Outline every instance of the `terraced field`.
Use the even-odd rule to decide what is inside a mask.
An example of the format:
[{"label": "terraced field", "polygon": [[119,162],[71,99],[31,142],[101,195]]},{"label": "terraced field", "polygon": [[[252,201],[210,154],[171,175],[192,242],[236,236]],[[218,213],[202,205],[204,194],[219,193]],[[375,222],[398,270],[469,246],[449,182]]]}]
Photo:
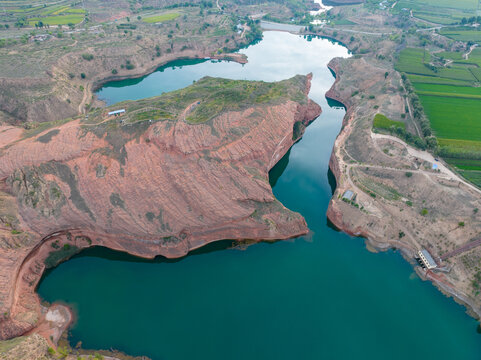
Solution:
[{"label": "terraced field", "polygon": [[443,24],[447,25],[460,22],[463,17],[469,18],[470,17],[476,15],[476,11],[479,10],[479,0],[399,0],[394,9],[395,12],[400,12],[404,9],[412,10],[414,17],[430,22],[438,24]]},{"label": "terraced field", "polygon": [[176,12],[174,13],[166,13],[148,17],[144,18],[143,21],[149,23],[156,23],[168,21],[173,20],[180,16],[180,14]]},{"label": "terraced field", "polygon": [[481,187],[481,86],[481,48],[475,48],[466,60],[461,52],[446,52],[431,54],[422,49],[407,48],[401,52],[396,68],[399,71],[406,73],[420,99],[440,146],[440,154],[448,163],[457,168],[461,175]]},{"label": "terraced field", "polygon": [[80,8],[80,4],[70,0],[59,1],[36,6],[26,1],[21,0],[17,1],[4,1],[0,0],[0,7],[3,11],[0,17],[1,22],[13,25],[22,24],[22,26],[34,26],[35,24],[52,25],[58,25],[77,24],[83,21],[87,13],[84,9]]},{"label": "terraced field", "polygon": [[470,41],[475,42],[481,45],[481,28],[474,29],[469,26],[464,27],[453,27],[445,28],[441,29],[439,33],[444,36],[448,37],[454,40],[467,42]]}]

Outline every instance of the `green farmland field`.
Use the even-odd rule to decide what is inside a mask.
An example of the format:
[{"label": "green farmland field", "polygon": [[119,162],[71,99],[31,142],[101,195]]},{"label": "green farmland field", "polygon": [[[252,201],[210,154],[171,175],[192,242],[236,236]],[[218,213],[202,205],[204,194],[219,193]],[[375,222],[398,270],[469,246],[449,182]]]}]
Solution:
[{"label": "green farmland field", "polygon": [[[432,129],[438,140],[441,153],[447,162],[458,170],[461,175],[475,184],[481,187],[481,86],[481,49],[477,48],[470,54],[468,60],[464,59],[462,52],[443,52],[432,55],[420,48],[407,48],[401,52],[395,68],[399,71],[405,72],[421,102]],[[443,66],[442,58],[452,60]]]},{"label": "green farmland field", "polygon": [[51,16],[48,17],[40,18],[33,18],[29,19],[29,25],[33,25],[38,22],[41,21],[45,24],[52,25],[66,25],[70,23],[75,24],[77,24],[83,21],[84,17],[83,15],[73,14],[69,15]]},{"label": "green farmland field", "polygon": [[430,121],[433,129],[437,137],[448,139],[456,139],[476,141],[481,141],[481,101],[472,99],[432,96],[420,95],[421,102]]},{"label": "green farmland field", "polygon": [[481,31],[479,30],[471,30],[472,28],[468,30],[460,30],[465,28],[453,28],[451,29],[442,29],[440,30],[440,34],[455,40],[467,42],[467,41],[471,41],[479,43],[481,42]]},{"label": "green farmland field", "polygon": [[468,180],[477,185],[478,187],[481,186],[481,171],[464,170],[460,170],[459,173]]},{"label": "green farmland field", "polygon": [[441,24],[448,24],[446,25],[457,23],[464,17],[469,17],[475,15],[478,7],[478,0],[401,0],[397,2],[394,10],[398,12],[403,8],[412,10],[414,17],[416,17],[431,22]]},{"label": "green farmland field", "polygon": [[458,168],[464,170],[468,170],[481,171],[481,160],[475,159],[463,159],[449,158],[444,159],[450,164],[457,167]]},{"label": "green farmland field", "polygon": [[158,16],[147,17],[143,19],[144,22],[151,23],[155,23],[168,21],[173,20],[180,16],[180,14],[178,13],[165,13],[167,14],[156,15]]},{"label": "green farmland field", "polygon": [[400,0],[396,6],[399,7],[411,8],[414,10],[419,10],[428,7],[446,8],[449,9],[465,11],[476,10],[478,5],[478,0],[415,0]]},{"label": "green farmland field", "polygon": [[470,95],[481,96],[481,87],[456,86],[445,85],[437,84],[415,83],[414,86],[417,91],[436,94],[440,93],[444,95],[444,96],[463,97],[463,95]]},{"label": "green farmland field", "polygon": [[398,71],[416,75],[428,76],[456,81],[462,81],[475,82],[477,79],[465,64],[454,64],[450,67],[439,67],[434,70],[429,64],[432,59],[430,53],[422,49],[416,48],[406,48],[401,53],[398,61],[395,67]]},{"label": "green farmland field", "polygon": [[418,83],[427,84],[440,84],[456,86],[470,86],[472,82],[468,81],[460,80],[449,79],[431,76],[429,76],[409,74],[408,76],[411,82],[415,85]]},{"label": "green farmland field", "polygon": [[6,14],[21,15],[27,16],[28,25],[33,26],[40,21],[44,24],[53,25],[66,25],[70,23],[77,24],[83,21],[86,11],[80,8],[71,8],[74,6],[73,2],[69,0],[59,1],[53,4],[46,4],[42,6],[31,6],[28,2],[20,0],[16,2],[12,2],[0,0],[0,7]]}]

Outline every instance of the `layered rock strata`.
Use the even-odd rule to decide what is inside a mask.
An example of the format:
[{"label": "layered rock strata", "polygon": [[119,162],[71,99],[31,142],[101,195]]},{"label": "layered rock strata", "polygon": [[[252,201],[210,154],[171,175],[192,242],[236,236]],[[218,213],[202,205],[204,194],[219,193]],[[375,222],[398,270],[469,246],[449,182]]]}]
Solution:
[{"label": "layered rock strata", "polygon": [[302,216],[286,208],[274,197],[267,174],[302,134],[304,128],[321,113],[320,107],[308,98],[311,75],[297,77],[277,83],[252,82],[205,78],[185,89],[146,100],[130,101],[114,106],[127,110],[122,117],[109,116],[107,112],[115,108],[97,110],[87,118],[75,119],[60,126],[42,131],[24,133],[2,144],[0,162],[0,269],[0,340],[20,335],[37,326],[42,317],[35,288],[46,266],[53,266],[86,246],[103,246],[148,258],[158,256],[181,257],[191,250],[220,239],[243,239],[266,240],[285,239],[305,234],[309,231]]}]

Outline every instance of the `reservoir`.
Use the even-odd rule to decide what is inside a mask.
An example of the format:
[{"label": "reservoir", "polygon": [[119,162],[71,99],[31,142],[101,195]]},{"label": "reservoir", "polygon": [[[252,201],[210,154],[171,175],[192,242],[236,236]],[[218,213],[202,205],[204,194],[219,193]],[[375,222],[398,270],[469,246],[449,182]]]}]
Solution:
[{"label": "reservoir", "polygon": [[123,100],[143,98],[184,87],[204,76],[214,76],[238,79],[277,81],[299,74],[314,73],[310,97],[322,106],[323,114],[308,127],[303,137],[270,172],[270,180],[277,198],[287,207],[304,215],[311,231],[310,235],[293,240],[256,244],[243,249],[231,248],[231,241],[217,242],[195,251],[184,258],[145,260],[101,248],[89,249],[46,273],[38,288],[41,298],[49,302],[63,301],[73,308],[77,319],[70,329],[69,340],[73,347],[80,341],[85,349],[118,349],[132,355],[145,355],[155,360],[202,359],[214,360],[237,359],[380,359],[481,359],[481,335],[476,332],[477,322],[465,313],[465,309],[416,276],[411,266],[395,251],[374,254],[365,249],[363,239],[350,237],[332,228],[325,217],[334,184],[328,170],[328,163],[334,141],[340,130],[345,110],[337,104],[326,100],[325,94],[335,80],[326,65],[334,56],[350,57],[345,47],[326,39],[302,37],[280,32],[266,32],[262,41],[240,51],[248,56],[248,64],[212,61],[176,61],[143,78],[106,84],[97,94],[110,105]]}]

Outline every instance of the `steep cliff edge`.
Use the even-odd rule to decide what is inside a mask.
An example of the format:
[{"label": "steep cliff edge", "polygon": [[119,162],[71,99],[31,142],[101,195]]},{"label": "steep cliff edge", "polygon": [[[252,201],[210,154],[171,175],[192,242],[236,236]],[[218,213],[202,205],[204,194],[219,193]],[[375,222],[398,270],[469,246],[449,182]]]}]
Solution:
[{"label": "steep cliff edge", "polygon": [[[302,134],[303,129],[321,113],[320,107],[308,98],[311,74],[273,83],[204,78],[187,88],[153,98],[116,104],[115,108],[98,110],[85,119],[76,119],[38,134],[26,132],[10,142],[3,143],[0,160],[0,266],[2,270],[0,277],[0,339],[18,336],[35,327],[42,318],[35,287],[46,266],[53,266],[83,248],[98,245],[149,258],[156,256],[179,257],[210,242],[222,239],[246,239],[265,240],[284,239],[308,233],[307,225],[302,216],[287,209],[273,196],[267,173]],[[126,109],[122,117],[109,116],[108,112],[117,109]]]}]

